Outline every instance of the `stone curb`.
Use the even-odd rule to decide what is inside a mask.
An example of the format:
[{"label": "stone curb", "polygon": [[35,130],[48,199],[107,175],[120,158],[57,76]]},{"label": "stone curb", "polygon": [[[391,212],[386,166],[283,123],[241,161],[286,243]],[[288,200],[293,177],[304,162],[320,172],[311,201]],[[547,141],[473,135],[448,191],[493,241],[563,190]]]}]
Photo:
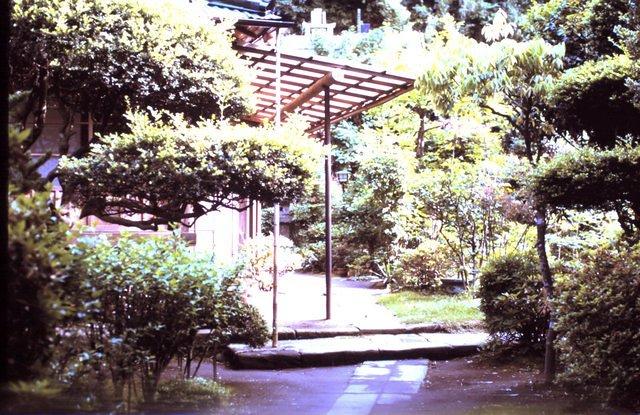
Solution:
[{"label": "stone curb", "polygon": [[355,325],[347,325],[340,327],[295,327],[286,326],[279,329],[279,340],[296,340],[350,336],[374,335],[391,334],[389,335],[405,334],[436,333],[449,333],[463,331],[477,331],[478,327],[481,327],[481,322],[471,322],[471,324],[459,325],[447,325],[439,323],[417,324],[411,324],[398,326],[373,328]]},{"label": "stone curb", "polygon": [[[353,325],[347,325],[335,327],[292,327],[288,326],[280,327],[278,331],[278,340],[299,340],[340,337],[353,336],[378,335],[418,334],[433,333],[444,333],[477,332],[482,326],[480,321],[461,325],[447,325],[439,323],[415,324],[410,324],[398,326],[373,328]],[[209,329],[202,329],[198,331],[198,336],[205,336],[209,334]]]},{"label": "stone curb", "polygon": [[392,360],[424,358],[434,360],[444,360],[472,355],[486,345],[488,334],[475,332],[477,333],[459,333],[391,334],[362,336],[345,336],[330,338],[282,341],[277,348],[266,347],[260,348],[251,348],[245,345],[233,344],[228,349],[227,357],[232,366],[237,369],[250,369],[269,370],[293,368],[331,366],[354,364],[372,360]]}]

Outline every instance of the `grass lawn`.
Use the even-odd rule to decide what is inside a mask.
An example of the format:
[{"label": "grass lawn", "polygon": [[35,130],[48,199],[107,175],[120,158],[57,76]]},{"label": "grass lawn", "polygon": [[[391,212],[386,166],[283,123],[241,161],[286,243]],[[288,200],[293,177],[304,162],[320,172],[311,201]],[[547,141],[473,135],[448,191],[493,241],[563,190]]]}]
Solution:
[{"label": "grass lawn", "polygon": [[383,296],[378,302],[389,309],[404,323],[429,323],[433,322],[452,323],[461,323],[480,320],[484,317],[479,309],[479,299],[475,299],[467,295],[457,295],[423,294],[418,292],[408,291],[401,291]]}]

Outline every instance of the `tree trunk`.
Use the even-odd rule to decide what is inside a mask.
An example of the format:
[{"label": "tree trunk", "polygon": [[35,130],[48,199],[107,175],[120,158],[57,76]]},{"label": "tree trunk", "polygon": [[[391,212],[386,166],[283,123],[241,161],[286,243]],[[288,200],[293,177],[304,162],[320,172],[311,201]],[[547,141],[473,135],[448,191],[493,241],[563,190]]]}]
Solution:
[{"label": "tree trunk", "polygon": [[416,111],[420,117],[419,127],[416,138],[416,149],[415,147],[416,158],[421,158],[424,154],[424,148],[425,126],[425,117],[423,111]]},{"label": "tree trunk", "polygon": [[554,294],[553,277],[550,267],[546,251],[546,238],[547,228],[546,207],[538,207],[535,212],[535,219],[537,234],[536,247],[539,259],[539,266],[543,281],[546,305],[549,313],[549,320],[545,343],[544,377],[546,385],[552,383],[555,376],[555,355],[554,342],[555,338],[553,304],[552,303]]}]

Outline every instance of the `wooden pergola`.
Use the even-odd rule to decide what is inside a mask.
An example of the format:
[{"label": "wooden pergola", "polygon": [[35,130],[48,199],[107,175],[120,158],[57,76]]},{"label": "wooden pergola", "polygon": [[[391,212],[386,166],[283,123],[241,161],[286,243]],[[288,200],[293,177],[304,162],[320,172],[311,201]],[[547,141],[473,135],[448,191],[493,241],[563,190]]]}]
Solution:
[{"label": "wooden pergola", "polygon": [[[250,42],[242,44],[236,42],[235,48],[241,56],[250,61],[249,65],[256,71],[252,83],[257,100],[257,111],[245,120],[260,123],[273,121],[277,123],[289,113],[297,112],[305,116],[310,124],[308,133],[323,132],[324,144],[331,147],[331,124],[347,119],[362,112],[380,105],[413,89],[415,79],[404,75],[396,74],[369,66],[319,56],[287,53],[274,49],[261,48]],[[325,160],[325,246],[326,318],[331,319],[332,234],[331,195],[331,152],[328,150]],[[255,28],[244,26],[242,33],[250,39],[249,33],[265,36]],[[274,293],[274,347],[277,341],[276,297]],[[274,235],[277,235],[279,222],[276,214],[274,218]],[[274,271],[274,290],[277,290],[277,271]],[[274,241],[274,257],[277,252],[277,245]],[[275,270],[277,261],[273,261]]]},{"label": "wooden pergola", "polygon": [[[355,64],[350,62],[311,55],[301,55],[289,53],[280,53],[281,75],[281,103],[283,112],[298,112],[306,116],[310,123],[309,132],[316,132],[324,129],[327,123],[332,124],[348,118],[384,103],[413,89],[415,79],[404,75],[395,74],[366,65]],[[276,85],[277,75],[276,50],[246,45],[236,45],[236,49],[242,56],[251,61],[250,66],[257,70],[252,86],[258,99],[258,111],[247,119],[255,122],[272,121],[276,118]],[[328,96],[324,97],[327,89]],[[327,111],[326,100],[329,104]]]}]

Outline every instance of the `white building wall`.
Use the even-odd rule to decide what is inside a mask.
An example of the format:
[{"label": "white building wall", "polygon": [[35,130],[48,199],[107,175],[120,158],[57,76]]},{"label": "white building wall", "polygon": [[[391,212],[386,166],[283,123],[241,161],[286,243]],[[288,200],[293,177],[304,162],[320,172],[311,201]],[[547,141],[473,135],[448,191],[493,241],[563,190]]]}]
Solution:
[{"label": "white building wall", "polygon": [[229,209],[222,209],[218,211],[210,213],[198,219],[193,226],[196,237],[195,249],[197,252],[210,253],[214,256],[216,260],[225,263],[230,263],[234,255],[238,252],[239,246],[239,226],[240,218],[239,212]]}]

